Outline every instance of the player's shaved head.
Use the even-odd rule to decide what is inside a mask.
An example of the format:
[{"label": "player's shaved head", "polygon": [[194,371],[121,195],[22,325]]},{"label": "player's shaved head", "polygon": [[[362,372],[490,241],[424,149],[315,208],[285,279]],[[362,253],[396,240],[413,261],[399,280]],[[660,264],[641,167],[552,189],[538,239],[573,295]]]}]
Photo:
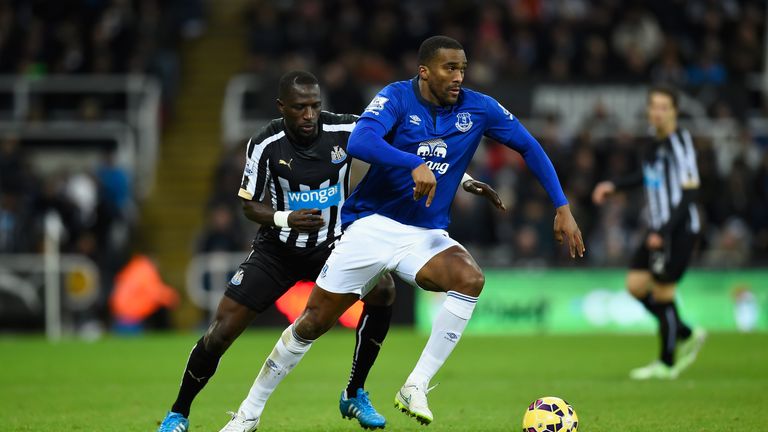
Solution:
[{"label": "player's shaved head", "polygon": [[282,116],[288,134],[292,141],[299,143],[310,143],[318,136],[318,123],[322,102],[318,79],[312,74],[305,71],[291,71],[280,77],[277,102],[278,109]]},{"label": "player's shaved head", "polygon": [[319,81],[312,73],[304,71],[297,70],[285,73],[280,79],[278,89],[278,97],[281,99],[287,99],[292,90],[295,86],[306,85],[319,85]]},{"label": "player's shaved head", "polygon": [[439,35],[437,36],[433,36],[423,41],[418,52],[418,59],[419,65],[426,65],[434,59],[440,49],[464,50],[463,46],[456,40],[447,36]]},{"label": "player's shaved head", "polygon": [[421,44],[418,54],[419,67],[418,71],[420,93],[428,102],[442,106],[451,105],[457,103],[467,66],[467,59],[462,45],[457,41],[449,37],[440,35],[428,38]]}]

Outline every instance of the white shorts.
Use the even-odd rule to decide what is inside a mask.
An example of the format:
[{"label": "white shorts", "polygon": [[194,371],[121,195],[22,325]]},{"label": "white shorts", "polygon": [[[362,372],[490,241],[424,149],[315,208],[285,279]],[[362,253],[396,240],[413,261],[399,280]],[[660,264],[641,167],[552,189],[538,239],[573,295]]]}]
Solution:
[{"label": "white shorts", "polygon": [[417,273],[431,258],[448,248],[460,244],[451,238],[445,230],[416,227],[404,224],[378,214],[374,214],[355,221],[346,230],[331,254],[316,281],[317,285],[327,291],[340,294],[353,293],[358,294],[361,298],[368,294],[384,274],[394,271],[400,278],[413,286],[417,286],[415,279]]}]

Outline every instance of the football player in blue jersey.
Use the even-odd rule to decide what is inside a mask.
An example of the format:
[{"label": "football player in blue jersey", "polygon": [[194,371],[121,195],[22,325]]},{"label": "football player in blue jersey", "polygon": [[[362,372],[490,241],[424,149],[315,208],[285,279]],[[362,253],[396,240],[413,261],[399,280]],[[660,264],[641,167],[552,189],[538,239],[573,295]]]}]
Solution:
[{"label": "football player in blue jersey", "polygon": [[332,327],[343,312],[372,289],[383,275],[393,271],[402,279],[425,290],[447,292],[446,298],[434,322],[431,335],[415,367],[395,397],[395,406],[426,425],[434,419],[426,399],[431,379],[447,359],[459,340],[471,316],[484,284],[484,275],[469,253],[446,233],[451,203],[467,167],[483,136],[487,136],[519,152],[548,194],[556,210],[554,221],[555,238],[560,242],[567,241],[571,257],[582,256],[585,250],[580,231],[572,215],[552,164],[539,144],[513,115],[491,97],[462,87],[467,61],[463,48],[456,40],[443,36],[434,36],[424,41],[419,48],[419,74],[411,80],[392,83],[380,91],[363,113],[349,139],[347,150],[350,155],[370,163],[371,167],[342,208],[342,222],[345,232],[321,271],[303,314],[285,330],[260,371],[243,406],[249,406],[249,418],[259,418],[268,398],[282,379],[300,360],[314,341]]},{"label": "football player in blue jersey", "polygon": [[[158,427],[157,432],[186,432],[190,429],[189,418],[193,402],[216,372],[220,359],[250,323],[298,281],[316,279],[331,252],[331,247],[341,235],[340,209],[350,190],[352,161],[346,153],[347,142],[358,116],[322,111],[321,89],[315,76],[305,71],[292,71],[283,75],[278,86],[277,106],[282,116],[270,122],[251,138],[246,148],[246,163],[238,195],[242,200],[245,217],[260,224],[261,228],[252,245],[252,249],[228,284],[209,327],[190,352],[174,402]],[[356,333],[356,341],[349,380],[340,397],[339,410],[345,417],[354,418],[365,428],[385,428],[386,420],[371,404],[364,385],[389,329],[395,292],[393,279],[387,275],[379,281],[378,288],[366,297]],[[461,184],[466,191],[486,198],[498,207],[504,208],[497,194],[489,185],[470,179]],[[241,420],[239,429],[255,428],[257,423]]]}]

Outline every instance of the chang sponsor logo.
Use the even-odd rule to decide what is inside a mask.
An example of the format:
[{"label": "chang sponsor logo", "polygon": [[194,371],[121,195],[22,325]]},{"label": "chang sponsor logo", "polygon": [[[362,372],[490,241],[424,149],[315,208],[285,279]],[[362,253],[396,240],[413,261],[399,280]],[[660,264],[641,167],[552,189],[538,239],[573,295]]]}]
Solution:
[{"label": "chang sponsor logo", "polygon": [[341,192],[339,183],[326,188],[314,190],[300,191],[291,191],[287,192],[289,204],[290,208],[294,210],[303,209],[324,209],[339,204]]},{"label": "chang sponsor logo", "polygon": [[443,142],[445,141],[439,138],[426,141],[420,142],[417,151],[417,155],[423,158],[432,156],[441,158],[445,158],[447,154],[447,143]]},{"label": "chang sponsor logo", "polygon": [[433,161],[429,160],[431,161],[425,161],[425,163],[430,170],[438,172],[441,174],[445,174],[447,171],[451,163],[443,162],[442,163]]},{"label": "chang sponsor logo", "polygon": [[445,174],[450,166],[450,163],[431,160],[426,160],[428,157],[444,159],[447,155],[448,147],[444,140],[437,138],[419,143],[416,154],[424,159],[425,159],[425,164],[433,171],[435,171],[441,174]]}]

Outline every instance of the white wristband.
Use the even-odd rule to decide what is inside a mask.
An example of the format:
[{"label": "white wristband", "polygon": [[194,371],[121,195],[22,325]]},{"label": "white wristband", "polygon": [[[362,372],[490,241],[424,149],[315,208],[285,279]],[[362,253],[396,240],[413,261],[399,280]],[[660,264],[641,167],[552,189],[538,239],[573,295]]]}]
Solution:
[{"label": "white wristband", "polygon": [[468,173],[464,173],[463,177],[462,178],[461,182],[462,186],[466,181],[474,180]]},{"label": "white wristband", "polygon": [[288,217],[291,212],[292,211],[276,211],[274,214],[274,222],[275,226],[283,228],[287,228],[289,227],[288,222]]}]

